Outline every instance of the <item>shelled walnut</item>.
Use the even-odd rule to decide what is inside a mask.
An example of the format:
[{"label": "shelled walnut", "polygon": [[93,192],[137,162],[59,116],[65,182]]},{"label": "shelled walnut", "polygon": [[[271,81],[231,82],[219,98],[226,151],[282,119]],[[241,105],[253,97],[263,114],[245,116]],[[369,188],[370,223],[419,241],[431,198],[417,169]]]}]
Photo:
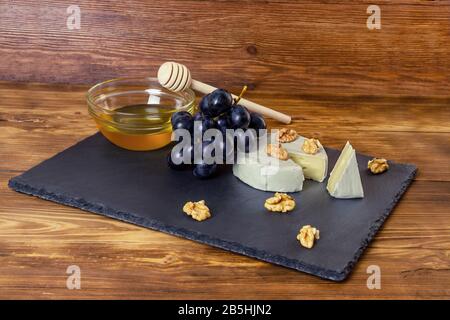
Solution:
[{"label": "shelled walnut", "polygon": [[314,242],[320,238],[320,234],[319,230],[315,228],[310,225],[304,225],[300,230],[298,236],[297,234],[297,238],[300,242],[302,246],[310,249],[314,246]]},{"label": "shelled walnut", "polygon": [[303,144],[302,149],[305,153],[314,155],[315,154],[319,151],[320,147],[320,143],[319,140],[312,138],[310,139],[305,139]]},{"label": "shelled walnut", "polygon": [[202,201],[194,202],[187,202],[183,207],[183,211],[194,219],[198,221],[202,221],[210,217],[211,217],[210,211],[208,207],[206,205],[204,200],[200,200]]},{"label": "shelled walnut", "polygon": [[293,129],[283,128],[278,131],[277,140],[278,142],[283,143],[291,142],[297,139],[298,135],[296,131]]},{"label": "shelled walnut", "polygon": [[368,169],[374,174],[379,174],[384,172],[388,170],[389,168],[389,166],[387,160],[383,158],[374,158],[368,162]]},{"label": "shelled walnut", "polygon": [[264,207],[270,211],[275,212],[283,212],[283,213],[291,211],[295,208],[295,200],[290,196],[284,193],[277,193],[279,192],[275,193],[274,197],[268,198],[265,202]]},{"label": "shelled walnut", "polygon": [[268,144],[266,147],[266,151],[267,155],[277,158],[281,160],[288,160],[289,156],[287,150],[283,148],[280,144],[276,145],[277,144]]}]

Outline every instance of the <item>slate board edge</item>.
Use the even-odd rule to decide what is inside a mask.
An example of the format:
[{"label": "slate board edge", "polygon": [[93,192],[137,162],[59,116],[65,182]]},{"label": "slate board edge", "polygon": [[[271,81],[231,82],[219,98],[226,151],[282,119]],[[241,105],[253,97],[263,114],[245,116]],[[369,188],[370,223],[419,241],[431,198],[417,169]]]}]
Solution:
[{"label": "slate board edge", "polygon": [[137,217],[130,213],[117,211],[101,204],[95,204],[89,203],[83,199],[72,199],[73,197],[63,194],[55,193],[45,190],[45,188],[36,188],[29,185],[21,180],[19,176],[9,180],[8,186],[15,191],[65,205],[78,208],[82,210],[98,214],[159,231],[209,245],[254,258],[260,260],[282,266],[287,267],[323,278],[335,281],[343,281],[351,270],[351,267],[344,269],[344,272],[338,272],[306,264],[277,255],[272,255],[264,251],[244,246],[240,244],[211,237],[192,231],[182,228],[177,228],[165,225],[157,221],[145,218]]},{"label": "slate board edge", "polygon": [[[342,272],[345,276],[343,280],[349,275],[365,250],[372,240],[385,221],[390,215],[401,198],[406,191],[409,186],[413,181],[417,173],[417,168],[415,165],[405,164],[413,169],[412,170],[408,177],[403,181],[401,188],[385,211],[378,220],[375,221],[369,230],[369,233],[365,240],[362,243],[359,249],[355,252],[354,257],[344,268]],[[340,280],[334,280],[337,281],[342,281]]]}]

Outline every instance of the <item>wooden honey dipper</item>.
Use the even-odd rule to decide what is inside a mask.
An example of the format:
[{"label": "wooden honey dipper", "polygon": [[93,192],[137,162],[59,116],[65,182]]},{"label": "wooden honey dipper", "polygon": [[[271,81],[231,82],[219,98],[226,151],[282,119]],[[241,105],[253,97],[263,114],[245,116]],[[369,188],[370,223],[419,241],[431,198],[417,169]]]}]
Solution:
[{"label": "wooden honey dipper", "polygon": [[[176,92],[181,91],[189,87],[204,94],[208,94],[217,89],[212,86],[192,79],[189,69],[185,65],[174,62],[165,62],[159,68],[157,77],[160,84],[165,88],[171,91]],[[259,113],[264,116],[266,116],[286,124],[291,123],[291,118],[290,116],[258,104],[243,98],[239,99],[239,104],[240,104],[248,108],[250,111]],[[236,99],[237,95],[231,95]]]}]

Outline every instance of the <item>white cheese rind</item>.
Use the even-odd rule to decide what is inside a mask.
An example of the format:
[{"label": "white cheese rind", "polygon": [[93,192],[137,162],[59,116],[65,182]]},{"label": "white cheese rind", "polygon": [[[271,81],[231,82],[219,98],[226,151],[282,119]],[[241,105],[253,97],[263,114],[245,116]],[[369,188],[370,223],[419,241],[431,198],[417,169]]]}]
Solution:
[{"label": "white cheese rind", "polygon": [[[326,178],[328,170],[328,157],[326,152],[322,145],[321,145],[319,141],[319,151],[315,154],[308,154],[303,151],[302,147],[306,138],[299,135],[296,140],[288,143],[282,143],[282,145],[288,152],[291,159],[296,163],[301,166],[304,174],[305,178],[310,179],[321,182]],[[275,133],[272,137],[272,143],[277,143]]]},{"label": "white cheese rind", "polygon": [[301,167],[289,159],[285,161],[274,158],[267,155],[264,150],[259,152],[252,152],[248,154],[239,156],[237,162],[233,166],[233,174],[243,182],[256,189],[275,192],[294,192],[301,191],[303,187],[304,175]]},{"label": "white cheese rind", "polygon": [[338,159],[330,175],[327,185],[327,189],[331,196],[338,198],[348,199],[351,198],[363,198],[364,194],[355,151],[349,142],[347,142]]}]

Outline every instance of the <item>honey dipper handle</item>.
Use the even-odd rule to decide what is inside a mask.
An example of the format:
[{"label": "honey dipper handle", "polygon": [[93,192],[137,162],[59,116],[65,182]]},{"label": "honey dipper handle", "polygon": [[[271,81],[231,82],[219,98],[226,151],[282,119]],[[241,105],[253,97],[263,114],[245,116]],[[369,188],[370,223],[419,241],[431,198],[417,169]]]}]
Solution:
[{"label": "honey dipper handle", "polygon": [[[240,104],[248,108],[248,110],[252,111],[271,118],[286,124],[289,124],[291,121],[291,117],[288,115],[274,110],[263,106],[243,98],[239,99],[239,104]],[[195,80],[192,80],[191,84],[191,88],[204,94],[208,94],[213,91],[218,89],[212,86]],[[233,98],[237,98],[237,96],[232,94]]]}]

